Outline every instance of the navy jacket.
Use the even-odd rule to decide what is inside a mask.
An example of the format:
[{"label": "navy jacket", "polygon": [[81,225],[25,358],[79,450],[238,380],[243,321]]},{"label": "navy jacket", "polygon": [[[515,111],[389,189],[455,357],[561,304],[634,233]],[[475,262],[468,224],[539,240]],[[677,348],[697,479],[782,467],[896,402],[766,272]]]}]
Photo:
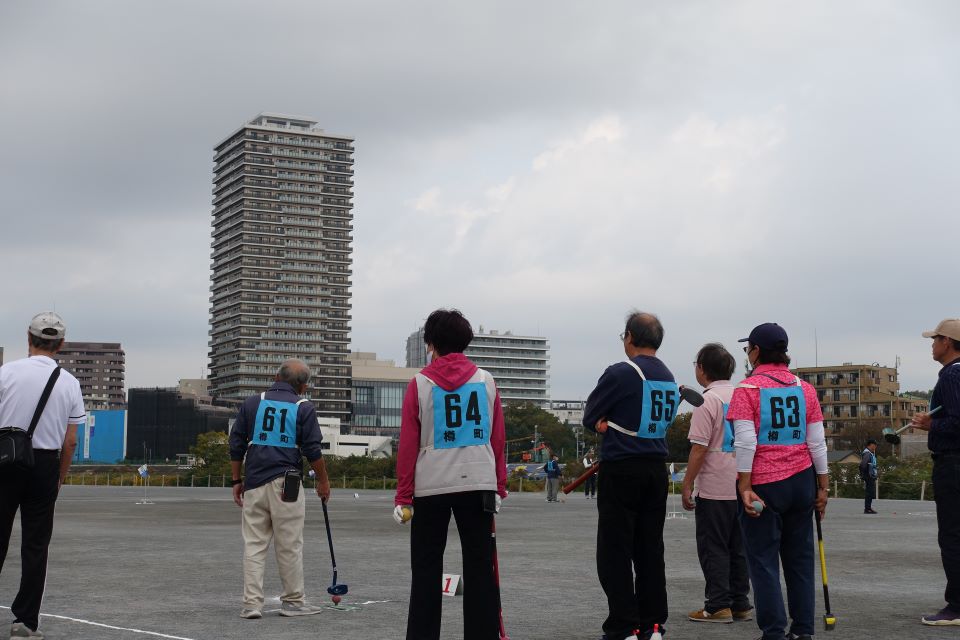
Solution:
[{"label": "navy jacket", "polygon": [[[255,423],[261,401],[260,394],[247,398],[240,407],[229,438],[231,461],[245,461],[245,473],[244,490],[250,490],[266,484],[289,470],[302,470],[302,455],[312,462],[322,457],[321,443],[322,439],[314,406],[309,401],[298,405],[296,420],[296,447],[250,445],[256,427]],[[283,382],[276,382],[265,394],[265,399],[294,403],[300,400],[290,384]]]},{"label": "navy jacket", "polygon": [[557,461],[549,460],[544,466],[545,475],[549,478],[560,478],[562,473],[560,465]]},{"label": "navy jacket", "polygon": [[[587,399],[583,422],[584,427],[593,431],[598,420],[605,418],[627,429],[636,429],[643,421],[642,390],[643,381],[630,364],[619,362],[608,367]],[[626,435],[611,428],[604,435],[599,456],[604,462],[633,457],[665,459],[668,453],[665,439],[649,439]],[[640,368],[648,380],[675,381],[673,375],[662,361],[653,356],[638,356],[632,359]]]},{"label": "navy jacket", "polygon": [[939,411],[933,415],[928,438],[928,448],[935,453],[943,453],[947,452],[960,453],[960,358],[942,368],[931,398],[930,408],[942,407]]}]

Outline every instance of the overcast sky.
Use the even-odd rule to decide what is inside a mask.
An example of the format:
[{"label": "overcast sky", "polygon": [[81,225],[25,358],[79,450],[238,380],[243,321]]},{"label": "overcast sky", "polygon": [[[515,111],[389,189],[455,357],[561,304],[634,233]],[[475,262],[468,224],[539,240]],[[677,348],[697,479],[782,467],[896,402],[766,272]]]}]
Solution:
[{"label": "overcast sky", "polygon": [[795,364],[873,363],[892,365],[900,356],[902,389],[933,387],[938,368],[921,333],[945,317],[959,316],[956,257],[960,155],[960,4],[953,2],[515,2],[129,2],[46,2],[6,0],[0,5],[0,340],[8,360],[26,355],[25,328],[34,312],[51,308],[63,314],[72,340],[121,341],[127,353],[127,386],[170,385],[205,372],[209,307],[212,146],[262,110],[312,116],[329,131],[356,137],[354,268],[352,348],[403,361],[405,339],[436,306],[459,306],[475,326],[549,337],[553,398],[585,398],[605,366],[623,356],[617,336],[631,307],[658,313],[667,330],[661,356],[682,381],[693,381],[691,361],[704,341],[722,341],[730,349],[758,323],[775,320],[788,330]]}]

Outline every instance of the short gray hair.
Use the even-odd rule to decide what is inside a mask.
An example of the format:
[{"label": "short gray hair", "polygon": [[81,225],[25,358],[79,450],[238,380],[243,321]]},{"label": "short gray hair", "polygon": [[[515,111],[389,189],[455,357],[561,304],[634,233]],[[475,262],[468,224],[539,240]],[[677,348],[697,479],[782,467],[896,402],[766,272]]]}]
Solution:
[{"label": "short gray hair", "polygon": [[282,364],[277,374],[280,381],[285,382],[296,388],[305,384],[311,379],[311,372],[308,365],[302,360],[295,358],[285,360]]}]

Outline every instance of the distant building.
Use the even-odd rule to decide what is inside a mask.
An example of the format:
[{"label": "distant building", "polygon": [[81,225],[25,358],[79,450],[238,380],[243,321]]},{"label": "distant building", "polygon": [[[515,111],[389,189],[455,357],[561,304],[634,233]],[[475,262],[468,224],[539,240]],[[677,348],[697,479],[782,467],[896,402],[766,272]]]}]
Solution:
[{"label": "distant building", "polygon": [[214,149],[212,273],[209,346],[211,395],[236,402],[270,387],[283,359],[301,357],[313,371],[307,396],[314,400],[319,415],[346,420],[350,413],[350,372],[347,360],[350,328],[352,239],[353,138],[325,133],[313,119],[262,113],[228,135]]},{"label": "distant building", "polygon": [[88,413],[86,422],[78,427],[77,434],[77,445],[74,456],[74,464],[113,464],[122,462],[125,457],[126,447],[126,420],[127,412],[123,410],[95,410]]},{"label": "distant building", "polygon": [[[477,366],[489,371],[495,378],[502,402],[530,402],[542,408],[549,407],[549,344],[545,337],[515,335],[510,331],[501,332],[494,330],[485,333],[481,325],[465,353]],[[426,365],[421,327],[407,338],[407,367],[420,368]]]},{"label": "distant building", "polygon": [[421,327],[408,336],[406,343],[406,367],[409,368],[421,369],[427,365],[425,344],[423,340],[423,328]]},{"label": "distant building", "polygon": [[80,383],[85,406],[88,411],[97,410],[122,410],[126,408],[125,388],[125,353],[120,343],[80,342],[65,342],[55,358],[61,366],[75,376]]},{"label": "distant building", "polygon": [[236,411],[235,407],[210,404],[190,393],[183,393],[176,388],[134,388],[129,391],[129,404],[128,408],[126,458],[135,460],[148,459],[155,461],[176,458],[178,454],[186,453],[195,445],[198,434],[214,431],[229,433]]},{"label": "distant building", "polygon": [[549,406],[546,410],[559,419],[561,423],[575,426],[582,425],[585,405],[585,401],[581,400],[551,400]]},{"label": "distant building", "polygon": [[841,365],[817,367],[805,367],[794,369],[797,375],[815,387],[822,407],[828,444],[832,444],[832,439],[842,435],[852,440],[853,446],[861,446],[868,435],[878,436],[884,427],[897,428],[908,422],[915,413],[927,410],[926,400],[900,395],[897,368],[874,365],[845,363]]},{"label": "distant building", "polygon": [[386,435],[358,435],[354,433],[343,434],[339,420],[331,418],[318,418],[322,439],[321,447],[325,455],[341,457],[347,457],[353,455],[380,458],[390,458],[393,450],[391,437]]},{"label": "distant building", "polygon": [[375,353],[367,352],[352,352],[348,357],[352,373],[352,403],[353,411],[350,430],[351,434],[385,435],[395,439],[399,437],[402,403],[408,383],[420,369],[397,367],[392,360],[378,360]]}]

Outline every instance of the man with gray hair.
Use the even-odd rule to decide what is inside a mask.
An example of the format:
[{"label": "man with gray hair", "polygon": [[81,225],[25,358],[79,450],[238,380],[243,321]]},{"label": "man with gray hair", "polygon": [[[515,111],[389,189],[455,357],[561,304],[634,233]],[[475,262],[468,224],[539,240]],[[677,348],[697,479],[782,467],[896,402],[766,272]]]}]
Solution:
[{"label": "man with gray hair", "polygon": [[[242,510],[242,528],[244,543],[244,601],[240,616],[251,620],[262,618],[264,565],[269,544],[273,539],[283,591],[280,616],[300,616],[320,613],[322,608],[305,604],[302,554],[305,501],[300,491],[302,456],[306,457],[315,473],[317,495],[325,502],[329,499],[330,489],[321,450],[322,439],[313,403],[300,396],[306,392],[311,373],[306,363],[297,359],[288,359],[282,363],[272,387],[266,392],[247,398],[240,408],[229,437],[234,501]],[[241,477],[244,461],[246,476]]]},{"label": "man with gray hair", "polygon": [[65,338],[65,326],[59,315],[45,311],[33,317],[28,329],[28,357],[11,362],[0,368],[0,437],[7,446],[0,446],[0,570],[4,563],[16,514],[19,509],[22,534],[20,588],[10,609],[15,617],[9,638],[44,638],[39,629],[39,614],[45,586],[49,545],[52,536],[55,505],[59,490],[69,469],[76,444],[77,425],[85,422],[86,417],[80,385],[74,376],[60,368],[54,358]]},{"label": "man with gray hair", "polygon": [[602,625],[605,640],[650,640],[657,628],[662,632],[668,613],[663,534],[666,511],[668,476],[665,462],[668,452],[665,436],[674,419],[680,401],[679,388],[672,373],[656,355],[663,339],[664,329],[658,318],[650,313],[634,312],[628,315],[624,330],[619,336],[627,360],[608,366],[586,401],[583,422],[585,428],[604,435],[601,444],[601,470],[598,481],[598,523],[596,559],[599,579],[608,601],[608,616]]}]

